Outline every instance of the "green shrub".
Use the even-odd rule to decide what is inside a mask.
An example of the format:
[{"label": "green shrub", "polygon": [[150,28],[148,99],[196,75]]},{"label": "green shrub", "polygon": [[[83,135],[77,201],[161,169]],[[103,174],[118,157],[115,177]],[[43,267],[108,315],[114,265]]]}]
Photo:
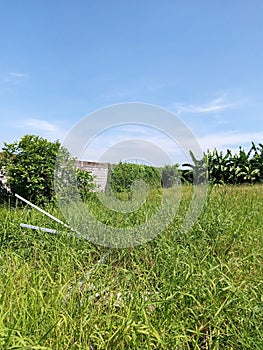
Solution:
[{"label": "green shrub", "polygon": [[172,185],[180,184],[180,176],[178,168],[180,166],[177,164],[173,164],[175,165],[166,165],[162,170],[162,183],[163,187],[168,188],[174,186]]},{"label": "green shrub", "polygon": [[132,186],[136,180],[143,180],[148,186],[153,187],[157,187],[157,188],[161,186],[161,174],[158,169],[151,166],[134,164],[128,163],[123,163],[121,162],[117,165],[113,166],[110,172],[109,183],[113,192],[118,193],[127,191],[130,192]]}]

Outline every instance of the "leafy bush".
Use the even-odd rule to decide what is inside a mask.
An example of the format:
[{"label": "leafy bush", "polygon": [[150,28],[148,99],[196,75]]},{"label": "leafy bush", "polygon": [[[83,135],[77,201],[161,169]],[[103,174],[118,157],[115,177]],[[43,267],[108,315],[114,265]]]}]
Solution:
[{"label": "leafy bush", "polygon": [[171,187],[176,184],[180,184],[180,176],[178,168],[180,166],[177,164],[173,165],[166,165],[162,170],[162,183],[163,187],[167,188]]},{"label": "leafy bush", "polygon": [[[59,141],[51,142],[45,139],[35,135],[26,135],[18,141],[9,144],[5,143],[1,160],[1,164],[4,168],[8,179],[8,186],[13,194],[16,193],[31,201],[38,204],[42,204],[53,199],[54,193],[54,176],[57,158],[61,147]],[[80,169],[75,169],[76,184],[82,198],[83,199],[90,190],[92,186],[93,179],[90,173]],[[74,166],[74,160],[65,149],[62,153]],[[66,167],[62,170],[66,173]]]},{"label": "leafy bush", "polygon": [[109,183],[113,192],[118,193],[128,191],[128,193],[131,189],[131,187],[136,180],[143,180],[148,186],[153,187],[157,187],[157,188],[161,186],[161,174],[158,169],[151,166],[134,164],[128,163],[123,163],[121,162],[117,165],[113,166],[110,172]]},{"label": "leafy bush", "polygon": [[86,201],[89,197],[91,192],[95,187],[94,179],[91,173],[85,170],[76,167],[76,159],[72,157],[68,150],[61,146],[57,155],[56,161],[55,182],[56,200],[71,201],[76,195],[80,195],[82,201]]},{"label": "leafy bush", "polygon": [[12,193],[17,193],[22,196],[37,203],[41,203],[52,198],[53,194],[53,185],[54,169],[58,150],[60,146],[60,142],[50,142],[38,136],[32,135],[26,135],[19,140],[9,144],[4,143],[3,152],[3,156],[1,161],[6,173],[8,179],[7,183]]},{"label": "leafy bush", "polygon": [[89,197],[90,192],[95,188],[94,180],[92,174],[89,172],[81,169],[77,169],[76,171],[77,185],[78,190],[83,201],[86,201]]}]

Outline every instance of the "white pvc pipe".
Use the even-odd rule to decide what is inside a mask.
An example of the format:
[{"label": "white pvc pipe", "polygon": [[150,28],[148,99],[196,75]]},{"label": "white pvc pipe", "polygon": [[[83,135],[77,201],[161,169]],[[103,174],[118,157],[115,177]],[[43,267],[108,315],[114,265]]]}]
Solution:
[{"label": "white pvc pipe", "polygon": [[30,229],[39,230],[50,233],[57,233],[57,230],[53,229],[46,228],[33,225],[26,224],[22,223],[20,223],[20,227],[28,228]]},{"label": "white pvc pipe", "polygon": [[40,208],[34,204],[27,200],[21,196],[17,194],[15,194],[15,196],[37,210],[42,213],[49,217],[55,221],[59,223],[65,227],[71,230],[76,231],[69,226],[60,220],[58,219],[54,216],[50,214],[44,210]]}]

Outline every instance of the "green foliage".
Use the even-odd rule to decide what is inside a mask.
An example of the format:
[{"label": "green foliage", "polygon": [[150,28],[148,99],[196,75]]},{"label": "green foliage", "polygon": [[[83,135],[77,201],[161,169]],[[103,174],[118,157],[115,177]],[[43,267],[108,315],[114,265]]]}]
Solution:
[{"label": "green foliage", "polygon": [[172,185],[180,184],[180,176],[178,168],[180,166],[177,164],[173,164],[175,165],[166,165],[162,170],[162,184],[164,188],[168,188],[174,186]]},{"label": "green foliage", "polygon": [[8,185],[12,193],[17,193],[22,196],[39,204],[51,199],[53,195],[53,181],[56,158],[60,144],[59,142],[50,142],[43,138],[33,135],[26,135],[18,141],[9,144],[5,143],[3,149],[3,155],[1,162],[8,177]]},{"label": "green foliage", "polygon": [[209,150],[205,156],[208,166],[209,178],[212,183],[217,184],[233,184],[254,183],[263,181],[263,145],[256,146],[253,142],[250,150],[246,153],[240,146],[238,154],[233,154],[231,150],[227,150],[226,154],[223,154],[223,152],[218,152],[216,149],[211,152]]},{"label": "green foliage", "polygon": [[95,187],[94,180],[92,174],[89,172],[81,169],[77,169],[76,171],[77,185],[78,190],[80,194],[82,200],[85,201],[89,198],[90,193]]},{"label": "green foliage", "polygon": [[188,167],[191,169],[183,173],[184,176],[186,180],[190,179],[191,182],[195,184],[199,184],[207,182],[207,178],[208,174],[207,169],[208,166],[206,158],[204,157],[200,160],[195,157],[194,153],[190,150],[189,152],[192,159],[193,164],[187,163],[183,164],[182,166]]},{"label": "green foliage", "polygon": [[135,181],[142,180],[150,187],[160,187],[161,183],[161,176],[160,171],[156,168],[150,166],[127,163],[120,162],[118,165],[116,165],[111,169],[109,183],[113,192],[118,193],[127,191],[131,191],[131,188]]},{"label": "green foliage", "polygon": [[55,167],[60,165],[60,174],[62,179],[66,179],[67,175],[69,180],[73,180],[71,184],[76,186],[82,198],[86,198],[87,194],[93,186],[92,182],[93,180],[91,174],[83,170],[75,168],[75,161],[70,155],[67,150],[61,148],[59,141],[51,142],[38,136],[32,135],[26,135],[18,141],[9,144],[5,143],[3,150],[3,155],[1,159],[1,165],[4,169],[8,178],[8,186],[12,194],[16,193],[37,204],[42,204],[53,199],[54,193],[54,183]]},{"label": "green foliage", "polygon": [[61,146],[57,155],[56,162],[55,181],[56,199],[63,200],[63,201],[72,200],[73,197],[80,195],[82,200],[85,201],[89,198],[91,192],[95,187],[94,180],[92,174],[89,172],[79,168],[76,168],[75,158],[72,157],[68,150]]},{"label": "green foliage", "polygon": [[210,182],[214,184],[238,184],[263,182],[263,145],[256,146],[252,141],[252,146],[248,152],[246,152],[240,147],[237,155],[228,149],[225,154],[215,149],[204,154],[204,157],[200,160],[197,159],[191,151],[190,152],[193,164],[182,164],[186,166],[191,169],[183,171],[183,178],[190,182],[201,183],[205,180],[207,175]]}]

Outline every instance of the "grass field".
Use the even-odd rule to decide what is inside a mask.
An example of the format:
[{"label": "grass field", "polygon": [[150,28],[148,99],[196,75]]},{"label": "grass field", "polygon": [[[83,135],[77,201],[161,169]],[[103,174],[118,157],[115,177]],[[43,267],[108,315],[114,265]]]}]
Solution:
[{"label": "grass field", "polygon": [[[180,349],[263,349],[263,185],[249,186],[226,186],[210,188],[208,198],[199,219],[189,232],[182,234],[179,229],[186,210],[192,187],[187,185],[183,190],[183,198],[177,215],[169,227],[154,240],[135,248],[110,250],[70,236],[57,224],[32,208],[0,208],[0,349],[40,349],[44,350],[67,349],[159,349],[171,350]],[[61,234],[52,234],[19,228],[21,222],[60,230]],[[85,280],[84,276],[106,252],[106,260],[95,268]],[[50,206],[49,211],[59,216],[58,211]]]}]

